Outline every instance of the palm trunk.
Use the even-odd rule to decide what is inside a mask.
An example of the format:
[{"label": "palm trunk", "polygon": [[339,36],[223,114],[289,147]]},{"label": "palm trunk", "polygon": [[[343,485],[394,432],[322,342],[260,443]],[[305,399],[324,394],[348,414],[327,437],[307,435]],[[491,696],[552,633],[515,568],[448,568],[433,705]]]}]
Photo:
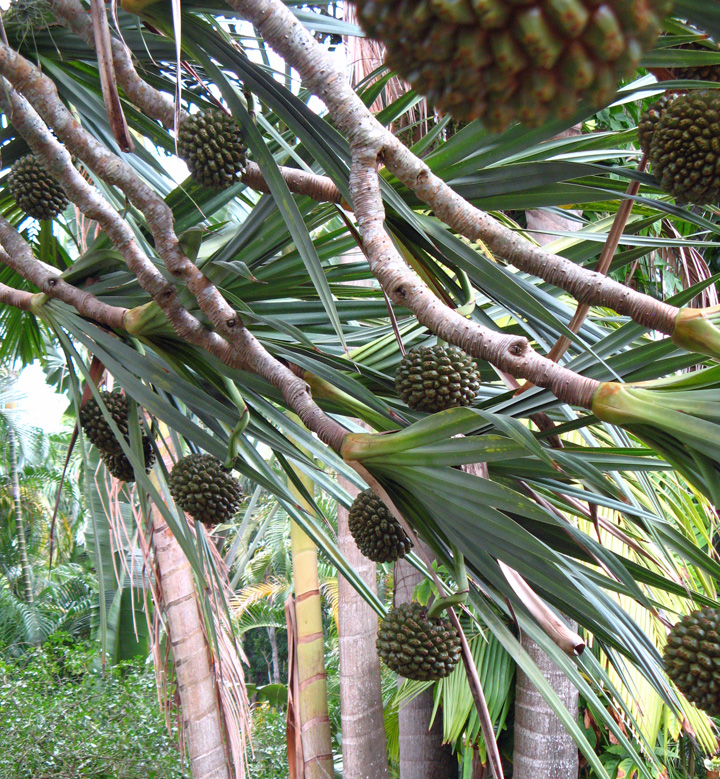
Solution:
[{"label": "palm trunk", "polygon": [[[28,605],[32,604],[34,600],[32,578],[32,572],[27,553],[26,537],[20,492],[16,436],[12,427],[7,425],[8,438],[9,461],[11,484],[11,491],[13,503],[22,581],[22,599]],[[37,638],[33,637],[33,642],[37,644]]]},{"label": "palm trunk", "polygon": [[232,779],[224,739],[225,725],[218,698],[209,648],[199,606],[191,567],[183,551],[159,512],[153,506],[152,513],[154,554],[159,578],[168,634],[170,640],[183,720],[183,727],[193,779]]},{"label": "palm trunk", "polygon": [[[536,779],[540,777],[562,777],[570,779],[578,776],[579,762],[577,746],[558,718],[523,672],[518,668],[516,686],[513,779]],[[531,639],[523,635],[521,643],[576,720],[578,711],[578,691],[572,683]],[[579,223],[555,215],[537,211],[529,211],[527,215],[528,227],[538,230],[575,231],[581,227]],[[555,236],[540,233],[535,236],[542,245],[554,240]]]},{"label": "palm trunk", "polygon": [[[343,576],[338,576],[338,616],[343,772],[344,779],[387,779],[388,769],[381,686],[380,663],[375,646],[378,628],[378,616]],[[348,529],[348,510],[338,505],[338,546],[350,565],[371,590],[377,591],[377,565],[361,554]],[[353,497],[358,491],[353,485],[340,477],[339,482]]]},{"label": "palm trunk", "polygon": [[[438,712],[432,725],[433,696],[431,691],[426,691],[403,705],[399,711],[400,779],[456,779],[458,772],[458,764],[450,746],[442,744],[442,714]],[[395,563],[395,606],[411,601],[414,589],[422,580],[422,575],[407,562],[400,560]]]},{"label": "palm trunk", "polygon": [[271,649],[272,673],[272,682],[275,684],[280,684],[281,680],[279,656],[276,629],[273,625],[267,628]]},{"label": "palm trunk", "polygon": [[[317,549],[310,538],[296,523],[291,521],[291,543],[297,631],[297,660],[302,747],[303,751],[304,779],[327,779],[334,775],[330,725],[327,700],[327,681],[324,660],[324,641],[317,561]],[[312,507],[299,492],[291,485],[297,501],[306,511],[313,512]],[[314,483],[298,471],[298,475],[311,495]]]},{"label": "palm trunk", "polygon": [[[516,687],[513,769],[513,779],[537,779],[541,777],[560,777],[572,779],[578,776],[579,766],[579,755],[577,746],[560,721],[525,674],[518,668]],[[569,711],[576,717],[578,709],[578,691],[565,675],[531,639],[523,635],[522,644]]]}]

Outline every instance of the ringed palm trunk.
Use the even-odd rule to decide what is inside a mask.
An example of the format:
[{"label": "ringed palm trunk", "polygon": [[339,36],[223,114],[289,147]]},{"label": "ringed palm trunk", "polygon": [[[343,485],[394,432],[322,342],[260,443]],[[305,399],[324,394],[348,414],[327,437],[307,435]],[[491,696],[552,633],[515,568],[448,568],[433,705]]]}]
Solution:
[{"label": "ringed palm trunk", "polygon": [[[518,668],[516,685],[513,772],[513,779],[536,779],[540,777],[560,777],[572,779],[578,776],[579,766],[579,755],[577,746],[555,714],[522,671]],[[578,713],[578,691],[572,683],[531,639],[523,635],[521,640],[523,646],[576,720]],[[549,213],[530,210],[527,214],[528,227],[535,230],[574,231],[580,229],[580,223]],[[535,237],[542,245],[551,242],[556,237],[539,232]],[[579,134],[579,130],[572,128],[567,134]]]},{"label": "ringed palm trunk", "polygon": [[[376,649],[378,616],[343,576],[338,576],[338,619],[343,775],[344,779],[387,779],[388,768],[381,685],[380,664]],[[362,555],[349,531],[347,509],[338,505],[338,545],[348,562],[372,591],[377,592],[377,565]],[[339,483],[354,497],[359,491],[349,482],[339,476]]]},{"label": "ringed palm trunk", "polygon": [[183,551],[158,510],[152,506],[153,546],[168,634],[171,646],[183,721],[183,728],[193,779],[232,779],[224,738],[225,724],[220,707],[209,647],[200,610],[192,569]]},{"label": "ringed palm trunk", "polygon": [[276,631],[275,625],[268,627],[268,634],[271,647],[272,675],[272,682],[275,684],[280,684],[281,682],[280,666],[278,646]]},{"label": "ringed palm trunk", "polygon": [[[297,636],[297,661],[302,748],[303,752],[304,779],[327,779],[334,776],[331,734],[327,700],[327,681],[324,659],[324,640],[317,560],[317,548],[309,537],[295,522],[291,521],[291,549],[295,598],[295,608]],[[301,507],[312,513],[312,507],[295,487],[290,487]],[[298,477],[311,495],[313,490],[313,482],[297,470]]]},{"label": "ringed palm trunk", "polygon": [[[433,695],[431,691],[426,691],[404,704],[399,710],[399,731],[400,779],[456,779],[458,772],[458,764],[450,746],[442,744],[442,715],[438,712],[432,725]],[[415,587],[422,581],[422,575],[413,567],[402,559],[394,563],[395,591],[394,602],[396,606],[411,601]]]},{"label": "ringed palm trunk", "polygon": [[[9,462],[11,485],[11,492],[13,504],[22,582],[22,599],[28,605],[32,604],[34,600],[32,578],[32,571],[27,552],[26,536],[20,492],[17,447],[17,441],[13,427],[7,424]],[[37,644],[37,637],[33,636],[32,641]]]}]

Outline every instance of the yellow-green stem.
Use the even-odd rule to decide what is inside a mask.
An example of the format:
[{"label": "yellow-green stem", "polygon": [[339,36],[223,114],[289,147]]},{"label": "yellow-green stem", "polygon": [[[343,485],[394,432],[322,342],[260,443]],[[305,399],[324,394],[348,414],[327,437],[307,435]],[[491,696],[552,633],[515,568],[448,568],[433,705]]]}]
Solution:
[{"label": "yellow-green stem", "polygon": [[[300,694],[299,708],[302,725],[303,759],[306,779],[325,779],[334,775],[330,725],[327,700],[327,681],[324,660],[324,641],[317,561],[317,549],[311,539],[295,522],[291,521],[291,548],[298,641],[297,660]],[[290,483],[289,487],[301,509],[313,514],[314,509],[295,484]],[[299,470],[295,469],[297,477],[309,494],[313,495],[313,482]]]}]

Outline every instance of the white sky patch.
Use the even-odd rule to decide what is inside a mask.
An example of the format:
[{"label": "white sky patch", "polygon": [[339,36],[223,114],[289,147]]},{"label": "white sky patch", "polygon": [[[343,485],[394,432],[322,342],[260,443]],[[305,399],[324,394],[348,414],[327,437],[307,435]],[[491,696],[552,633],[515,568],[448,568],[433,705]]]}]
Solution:
[{"label": "white sky patch", "polygon": [[30,423],[49,434],[60,432],[63,428],[62,417],[69,404],[67,397],[57,393],[46,383],[45,374],[39,362],[36,361],[22,370],[17,380],[18,389],[24,397],[18,402],[17,406],[28,414]]}]

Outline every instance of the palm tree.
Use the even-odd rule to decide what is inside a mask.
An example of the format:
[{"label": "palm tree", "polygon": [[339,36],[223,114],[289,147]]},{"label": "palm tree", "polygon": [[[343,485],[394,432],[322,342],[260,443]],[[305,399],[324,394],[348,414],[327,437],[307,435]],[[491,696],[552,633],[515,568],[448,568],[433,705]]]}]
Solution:
[{"label": "palm tree", "polygon": [[[5,190],[0,202],[1,358],[31,358],[50,340],[63,350],[76,408],[94,358],[153,421],[167,426],[166,440],[210,452],[271,493],[304,534],[379,614],[386,608],[348,564],[322,514],[296,497],[297,469],[321,492],[347,502],[330,470],[360,489],[370,485],[430,553],[412,560],[439,592],[451,592],[467,573],[470,612],[449,612],[463,627],[490,632],[546,699],[598,777],[609,775],[572,712],[559,700],[517,638],[527,634],[576,686],[595,720],[610,731],[645,777],[664,769],[615,679],[636,671],[657,697],[679,713],[684,702],[664,675],[658,646],[668,623],[697,603],[716,604],[713,580],[719,573],[704,505],[720,502],[717,393],[717,311],[689,305],[713,281],[700,253],[718,248],[716,211],[676,205],[637,164],[636,127],[649,93],[665,91],[646,70],[625,84],[616,104],[598,113],[581,105],[573,117],[530,130],[516,125],[495,136],[476,121],[451,134],[443,117],[409,151],[386,129],[411,109],[413,94],[390,100],[376,119],[368,111],[384,81],[351,88],[317,40],[306,33],[355,34],[358,29],[319,13],[271,0],[233,0],[223,12],[201,0],[172,14],[170,6],[127,1],[118,22],[127,50],[94,2],[94,20],[77,0],[50,0],[31,37],[18,7],[4,17],[9,44],[0,44],[4,166],[31,151],[61,184],[72,203],[53,226],[38,230]],[[238,181],[223,191],[207,190],[189,178],[178,185],[161,162],[175,154],[174,127],[190,114],[222,107],[239,122],[251,159]],[[482,386],[472,406],[428,416],[397,399],[392,379],[403,350],[439,340],[465,348],[477,361]],[[142,502],[148,494],[188,560],[200,595],[225,589],[211,546],[164,503],[165,472],[159,465],[148,478],[136,451],[128,444]],[[658,47],[643,62],[657,71],[698,61],[685,44],[704,37],[686,25],[688,19],[713,36],[720,32],[720,9],[699,0],[682,0]],[[582,229],[538,248],[524,221],[526,209],[580,209]],[[463,659],[493,770],[499,777],[501,768],[469,641]],[[604,274],[589,271],[617,230],[623,237]],[[620,207],[629,179],[641,183],[629,218]],[[680,252],[693,241],[692,273],[678,273]],[[112,48],[97,59],[92,21]],[[550,140],[573,124],[583,124],[580,136]],[[459,468],[486,462],[487,478]],[[363,261],[340,261],[361,244]],[[551,351],[562,336],[570,343],[563,356]],[[208,642],[224,640],[206,619]],[[669,495],[686,513],[665,511]],[[136,150],[130,146],[119,112],[124,113]],[[373,431],[361,433],[351,419],[362,419]],[[586,317],[574,317],[579,302],[590,306]]]}]

